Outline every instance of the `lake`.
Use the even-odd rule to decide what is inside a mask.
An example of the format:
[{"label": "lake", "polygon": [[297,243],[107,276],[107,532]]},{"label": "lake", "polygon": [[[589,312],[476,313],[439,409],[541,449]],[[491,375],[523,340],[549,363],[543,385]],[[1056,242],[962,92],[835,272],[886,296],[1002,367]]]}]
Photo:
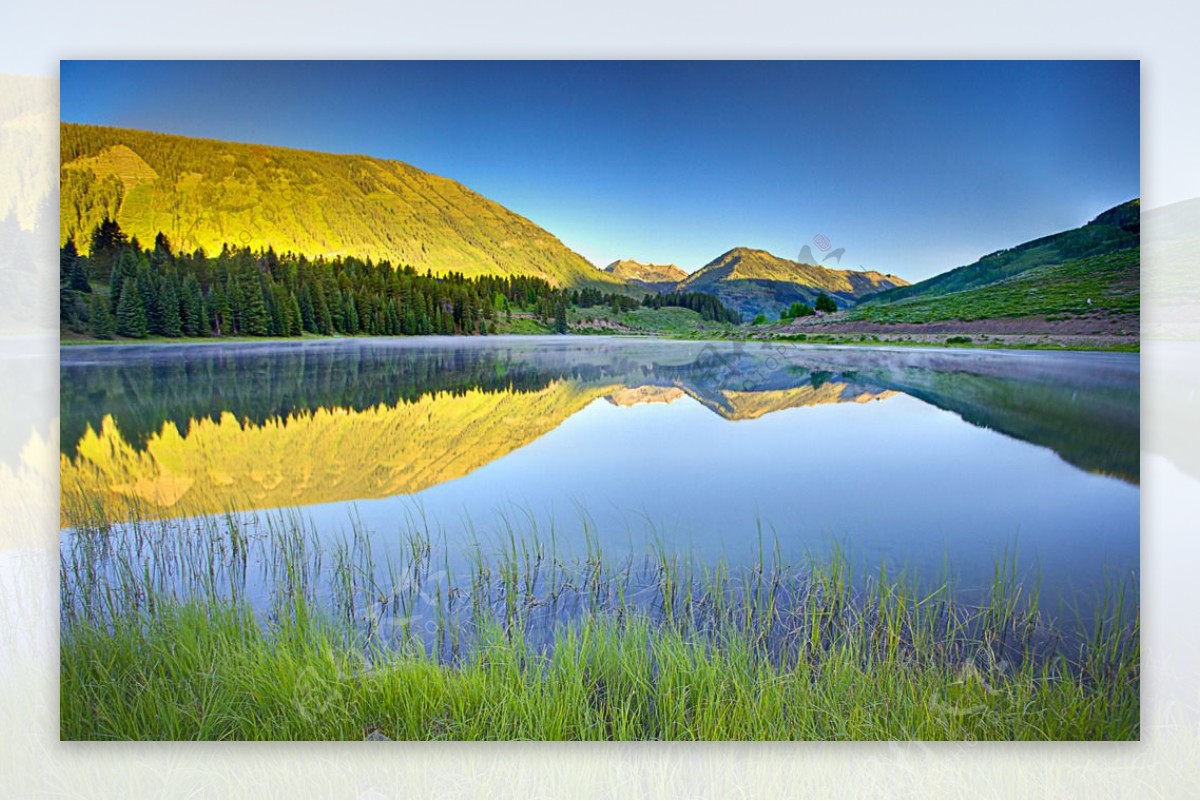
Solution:
[{"label": "lake", "polygon": [[790,560],[838,549],[869,573],[882,564],[935,580],[947,571],[968,591],[986,588],[997,560],[1014,549],[1022,577],[1040,576],[1044,606],[1081,607],[1111,579],[1137,577],[1139,562],[1139,358],[1137,354],[819,346],[796,343],[716,343],[596,337],[439,337],[272,343],[66,347],[61,352],[61,430],[64,555],[74,516],[82,506],[111,520],[171,521],[232,512],[270,517],[277,510],[298,510],[322,539],[339,537],[355,526],[381,561],[404,551],[411,527],[429,528],[450,570],[476,545],[499,549],[512,536],[550,540],[559,555],[582,555],[599,546],[609,559],[637,558],[651,548],[681,554],[699,564],[752,565],[766,549]]}]

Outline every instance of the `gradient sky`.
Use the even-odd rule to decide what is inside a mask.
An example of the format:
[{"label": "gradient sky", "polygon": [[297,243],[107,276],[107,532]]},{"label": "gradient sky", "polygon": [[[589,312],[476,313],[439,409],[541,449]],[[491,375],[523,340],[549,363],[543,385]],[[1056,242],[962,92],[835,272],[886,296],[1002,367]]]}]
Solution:
[{"label": "gradient sky", "polygon": [[62,62],[62,120],[388,158],[455,179],[538,223],[599,266],[618,258],[678,264],[690,273],[732,247],[749,245],[793,259],[820,234],[845,251],[841,267],[877,269],[915,281],[974,260],[985,253],[1084,223],[1105,209],[1139,195],[1139,64],[1135,62]]}]

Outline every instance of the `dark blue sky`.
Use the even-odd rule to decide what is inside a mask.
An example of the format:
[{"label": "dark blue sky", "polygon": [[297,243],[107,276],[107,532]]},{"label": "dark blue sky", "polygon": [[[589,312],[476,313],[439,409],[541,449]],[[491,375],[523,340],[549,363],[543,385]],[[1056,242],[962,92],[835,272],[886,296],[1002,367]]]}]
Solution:
[{"label": "dark blue sky", "polygon": [[1112,205],[1139,195],[1139,67],[1137,62],[62,62],[61,103],[63,120],[397,159],[458,181],[530,218],[600,265],[617,258],[676,263],[690,272],[734,246],[759,247],[792,259],[819,234],[845,251],[841,267],[881,269],[916,281],[1021,241],[1081,224]]}]

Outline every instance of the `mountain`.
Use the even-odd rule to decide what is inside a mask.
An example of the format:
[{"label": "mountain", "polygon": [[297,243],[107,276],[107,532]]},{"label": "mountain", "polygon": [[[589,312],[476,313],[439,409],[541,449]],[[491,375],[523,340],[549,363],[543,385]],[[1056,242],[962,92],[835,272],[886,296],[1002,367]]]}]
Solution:
[{"label": "mountain", "polygon": [[1058,264],[1039,266],[984,285],[939,295],[923,294],[893,302],[865,302],[850,313],[851,320],[863,320],[875,323],[934,323],[948,321],[974,322],[1006,318],[1043,318],[1049,321],[1086,320],[1092,332],[1127,336],[1137,334],[1140,303],[1140,249],[1135,247]]},{"label": "mountain", "polygon": [[1108,254],[1138,246],[1140,236],[1140,201],[1136,198],[1104,212],[1084,226],[1047,236],[989,254],[969,265],[963,266],[911,285],[881,291],[869,298],[869,302],[890,303],[922,296],[939,296],[988,285],[1037,268],[1050,267]]},{"label": "mountain", "polygon": [[762,250],[738,247],[723,254],[678,284],[679,291],[711,293],[746,316],[752,316],[760,312],[776,315],[796,300],[811,305],[820,293],[825,292],[841,306],[853,305],[862,296],[893,287],[906,286],[907,282],[894,275],[871,271],[835,270],[785,259]]},{"label": "mountain", "polygon": [[866,298],[851,314],[851,319],[880,323],[925,323],[955,320],[967,322],[1000,318],[1043,318],[1051,320],[1081,319],[1096,327],[1095,331],[1126,335],[1137,334],[1140,303],[1140,201],[1133,200],[1103,212],[1084,226],[1041,238],[985,256],[974,263],[903,288],[891,289]]},{"label": "mountain", "polygon": [[672,291],[676,285],[688,278],[688,274],[674,264],[663,265],[647,264],[624,259],[615,261],[603,268],[605,272],[623,281],[660,292]]},{"label": "mountain", "polygon": [[339,155],[277,147],[216,141],[142,131],[61,123],[60,132],[60,241],[71,239],[86,253],[91,231],[106,215],[116,219],[125,233],[149,245],[161,230],[177,249],[216,252],[226,243],[317,257],[352,256],[409,265],[439,274],[455,271],[467,275],[533,275],[559,286],[597,286],[614,291],[625,286],[619,279],[600,270],[538,225],[455,181],[423,171],[401,162],[360,155]]},{"label": "mountain", "polygon": [[60,454],[63,526],[80,522],[74,516],[102,510],[107,520],[127,519],[133,509],[150,520],[173,515],[289,507],[413,493],[466,475],[545,435],[594,400],[618,389],[616,385],[588,386],[560,379],[537,391],[471,389],[460,394],[426,394],[413,401],[384,404],[360,410],[342,407],[299,410],[256,423],[229,413],[189,420],[183,428],[168,419],[141,444],[121,430],[113,416],[104,416],[98,431],[89,426],[74,448],[74,455]]}]

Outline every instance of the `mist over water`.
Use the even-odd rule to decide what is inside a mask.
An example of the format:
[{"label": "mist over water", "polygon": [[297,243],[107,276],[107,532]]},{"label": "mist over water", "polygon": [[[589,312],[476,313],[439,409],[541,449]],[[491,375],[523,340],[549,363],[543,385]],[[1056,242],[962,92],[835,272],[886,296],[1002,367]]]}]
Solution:
[{"label": "mist over water", "polygon": [[948,571],[967,589],[987,586],[996,560],[1015,547],[1023,573],[1041,576],[1045,606],[1100,592],[1105,581],[1138,573],[1138,355],[1120,354],[879,349],[580,338],[495,338],[483,339],[357,340],[300,346],[276,344],[65,348],[61,367],[63,526],[70,526],[71,498],[89,497],[115,519],[131,515],[161,519],[239,511],[299,510],[322,537],[341,538],[355,519],[379,554],[399,553],[407,530],[427,527],[452,566],[476,545],[495,549],[509,529],[552,542],[560,556],[582,555],[593,537],[609,557],[634,558],[662,547],[701,563],[752,564],[766,546],[790,561],[840,547],[866,571],[884,564],[934,579]]}]

